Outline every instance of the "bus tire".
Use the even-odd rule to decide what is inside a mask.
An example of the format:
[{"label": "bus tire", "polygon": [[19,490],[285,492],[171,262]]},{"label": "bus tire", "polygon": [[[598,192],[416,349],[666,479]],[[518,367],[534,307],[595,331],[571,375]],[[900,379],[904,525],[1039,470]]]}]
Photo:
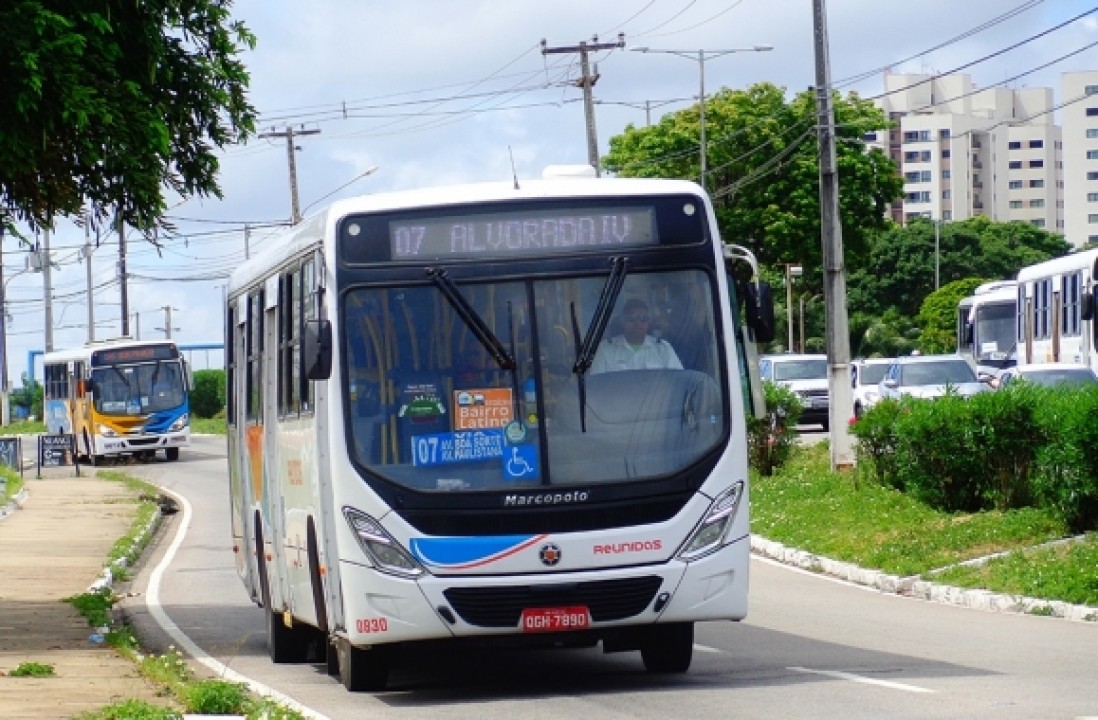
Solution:
[{"label": "bus tire", "polygon": [[278,664],[299,663],[307,661],[310,642],[312,635],[305,626],[287,627],[281,613],[275,613],[272,608],[266,564],[263,554],[263,540],[261,530],[257,527],[256,545],[262,603],[264,608],[268,651],[271,662]]},{"label": "bus tire", "polygon": [[176,447],[165,448],[165,453],[167,461],[178,461],[180,454],[180,449]]},{"label": "bus tire", "polygon": [[649,629],[641,647],[642,660],[647,671],[653,673],[684,673],[689,669],[692,659],[694,636],[693,622],[656,625]]},{"label": "bus tire", "polygon": [[337,643],[340,681],[349,692],[380,691],[386,688],[389,674],[395,655],[395,647],[391,645],[380,645],[365,649],[354,647],[345,638],[338,638]]},{"label": "bus tire", "polygon": [[90,464],[95,467],[101,466],[104,462],[104,456],[100,455],[92,454],[90,457]]}]

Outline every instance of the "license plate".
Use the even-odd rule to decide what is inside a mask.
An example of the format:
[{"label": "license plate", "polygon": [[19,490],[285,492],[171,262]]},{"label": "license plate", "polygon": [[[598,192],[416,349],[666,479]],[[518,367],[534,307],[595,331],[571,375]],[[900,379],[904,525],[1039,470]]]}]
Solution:
[{"label": "license plate", "polygon": [[590,614],[587,606],[570,606],[564,607],[530,608],[523,610],[521,617],[523,632],[533,633],[542,632],[555,632],[579,630],[587,629],[590,625]]}]

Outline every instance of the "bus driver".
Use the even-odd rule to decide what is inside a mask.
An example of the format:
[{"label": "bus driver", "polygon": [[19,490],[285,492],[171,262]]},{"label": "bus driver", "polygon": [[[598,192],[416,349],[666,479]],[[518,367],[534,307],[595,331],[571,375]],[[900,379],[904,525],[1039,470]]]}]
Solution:
[{"label": "bus driver", "polygon": [[603,341],[598,348],[591,369],[592,374],[621,370],[642,369],[683,369],[682,364],[670,344],[648,333],[650,315],[647,303],[637,298],[632,298],[625,303],[621,320],[623,332]]}]

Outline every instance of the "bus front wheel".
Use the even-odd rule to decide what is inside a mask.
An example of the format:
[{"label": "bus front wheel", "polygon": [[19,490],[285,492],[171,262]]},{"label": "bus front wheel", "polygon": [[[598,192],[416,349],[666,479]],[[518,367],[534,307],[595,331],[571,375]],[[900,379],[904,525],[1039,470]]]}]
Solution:
[{"label": "bus front wheel", "polygon": [[642,658],[646,671],[654,673],[683,673],[689,669],[692,658],[694,635],[694,623],[674,623],[663,625],[656,625],[649,629],[641,647]]},{"label": "bus front wheel", "polygon": [[365,649],[353,647],[345,638],[339,638],[335,640],[337,649],[340,681],[349,692],[375,691],[385,690],[396,649],[393,645],[380,645]]},{"label": "bus front wheel", "polygon": [[180,454],[180,448],[175,447],[165,449],[166,459],[169,461],[178,461]]}]

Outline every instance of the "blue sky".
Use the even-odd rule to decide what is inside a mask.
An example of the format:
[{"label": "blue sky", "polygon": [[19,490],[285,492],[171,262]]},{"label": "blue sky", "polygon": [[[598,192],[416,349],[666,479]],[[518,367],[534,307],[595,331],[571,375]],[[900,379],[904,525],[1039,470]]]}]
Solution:
[{"label": "blue sky", "polygon": [[[812,0],[617,0],[613,3],[462,0],[407,0],[397,3],[356,0],[236,0],[232,12],[258,35],[258,47],[243,56],[252,76],[251,99],[261,115],[260,130],[282,132],[287,126],[319,132],[299,137],[296,158],[299,201],[306,215],[337,197],[449,183],[507,179],[537,176],[549,164],[587,162],[586,139],[577,54],[542,55],[540,40],[555,48],[625,34],[625,49],[591,54],[600,77],[594,89],[599,152],[628,124],[644,125],[646,102],[653,119],[696,102],[700,65],[695,59],[631,51],[638,47],[709,52],[767,44],[772,52],[741,52],[709,59],[704,64],[706,92],[770,81],[794,93],[814,84]],[[874,0],[829,0],[828,13],[832,82],[870,97],[882,91],[884,70],[941,73],[991,55],[1089,10],[1087,18],[966,69],[977,85],[990,86],[1098,40],[1098,12],[1090,3],[1073,0],[924,0],[915,4]],[[189,200],[170,210],[180,232],[159,252],[136,237],[128,245],[130,329],[145,338],[163,337],[170,306],[174,339],[183,344],[220,343],[222,336],[220,301],[226,275],[244,259],[244,223],[252,227],[248,244],[254,253],[291,215],[286,140],[258,138],[223,153],[221,182],[225,200]],[[84,232],[62,220],[51,240],[55,349],[82,344],[87,338],[87,267],[83,258]],[[29,350],[44,348],[43,276],[23,271],[26,254],[9,239],[2,252],[9,313],[7,349],[10,380],[18,387]],[[91,255],[96,338],[119,333],[120,294],[116,276],[118,238],[110,235]],[[1092,49],[1012,84],[1053,87],[1058,100],[1060,72],[1098,69],[1098,53]],[[191,358],[196,368],[221,366],[220,351],[197,351]],[[978,28],[1014,10],[1016,15],[983,29]]]}]

